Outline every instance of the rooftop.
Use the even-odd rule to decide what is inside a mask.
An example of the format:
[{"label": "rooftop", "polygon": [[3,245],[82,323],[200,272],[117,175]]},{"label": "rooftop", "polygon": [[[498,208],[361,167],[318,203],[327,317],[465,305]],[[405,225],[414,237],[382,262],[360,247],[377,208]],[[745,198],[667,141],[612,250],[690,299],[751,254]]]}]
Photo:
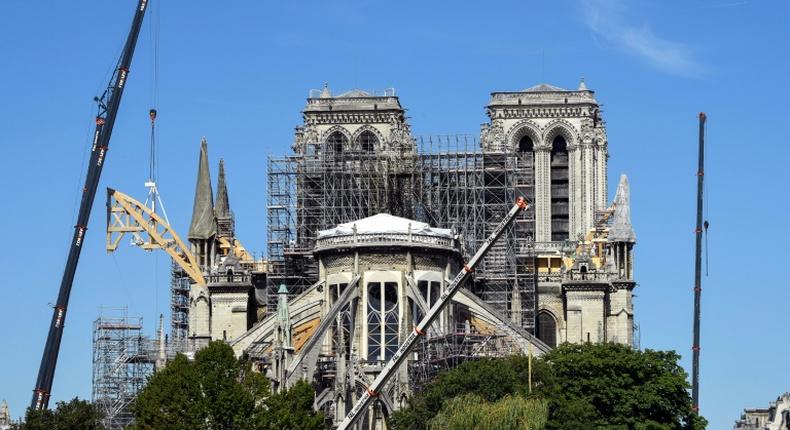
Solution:
[{"label": "rooftop", "polygon": [[316,89],[310,90],[305,112],[328,111],[392,110],[393,109],[402,110],[402,109],[394,88],[389,88],[382,91],[371,91],[359,89],[353,89],[334,95],[326,83],[323,88],[319,90]]},{"label": "rooftop", "polygon": [[443,237],[452,239],[453,235],[449,229],[434,228],[425,223],[384,213],[382,213],[355,221],[338,225],[339,226],[326,230],[322,230],[318,232],[318,239],[333,236],[344,236],[356,234],[374,234],[378,233],[389,234],[407,234]]},{"label": "rooftop", "polygon": [[597,104],[594,97],[594,91],[588,89],[582,77],[577,88],[578,89],[568,89],[547,83],[541,83],[525,89],[516,91],[492,91],[489,106],[536,105],[558,105],[581,104]]},{"label": "rooftop", "polygon": [[382,213],[355,221],[342,224],[330,229],[318,232],[315,248],[315,252],[333,249],[343,249],[365,247],[416,247],[422,249],[431,249],[453,251],[457,251],[455,237],[449,229],[434,228],[425,223]]}]

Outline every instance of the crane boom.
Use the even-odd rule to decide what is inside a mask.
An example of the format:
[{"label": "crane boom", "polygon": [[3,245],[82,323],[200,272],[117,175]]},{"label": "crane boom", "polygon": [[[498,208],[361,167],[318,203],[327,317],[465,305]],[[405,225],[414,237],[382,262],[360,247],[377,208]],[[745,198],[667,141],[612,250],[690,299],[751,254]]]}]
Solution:
[{"label": "crane boom", "polygon": [[30,407],[35,410],[47,409],[61,342],[68,303],[78,262],[84,241],[91,210],[106,156],[113,128],[141,27],[149,0],[138,0],[133,20],[122,54],[108,86],[101,97],[96,99],[98,106],[98,112],[95,120],[96,126],[91,149],[91,153],[78,215],[56,303],[54,307],[49,331],[41,361],[36,384]]},{"label": "crane boom", "polygon": [[340,424],[337,430],[347,430],[357,422],[373,400],[382,389],[388,380],[404,361],[420,336],[424,335],[427,329],[450,301],[454,294],[467,280],[480,260],[484,257],[490,247],[513,221],[520,211],[527,209],[528,205],[524,197],[519,197],[514,205],[470,260],[443,291],[437,301],[404,341],[372,383],[357,401],[351,410]]}]

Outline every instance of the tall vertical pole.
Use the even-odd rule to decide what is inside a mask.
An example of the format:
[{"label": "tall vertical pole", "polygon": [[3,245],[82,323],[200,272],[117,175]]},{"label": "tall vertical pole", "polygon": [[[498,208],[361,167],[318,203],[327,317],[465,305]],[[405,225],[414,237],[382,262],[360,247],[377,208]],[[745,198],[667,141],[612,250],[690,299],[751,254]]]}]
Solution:
[{"label": "tall vertical pole", "polygon": [[702,111],[699,115],[699,146],[697,182],[697,204],[696,227],[695,232],[696,238],[695,261],[694,306],[693,347],[692,345],[693,357],[692,382],[692,408],[694,413],[699,413],[699,365],[700,343],[701,295],[702,245],[703,221],[703,193],[704,171],[704,138],[706,115]]}]

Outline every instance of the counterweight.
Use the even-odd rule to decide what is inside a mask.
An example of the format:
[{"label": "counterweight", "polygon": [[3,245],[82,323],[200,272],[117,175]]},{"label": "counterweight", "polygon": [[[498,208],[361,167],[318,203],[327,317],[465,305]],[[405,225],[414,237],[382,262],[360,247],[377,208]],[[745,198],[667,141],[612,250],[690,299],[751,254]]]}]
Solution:
[{"label": "counterweight", "polygon": [[369,405],[383,388],[385,384],[407,357],[409,352],[413,347],[420,336],[424,335],[428,328],[437,317],[442,310],[450,301],[455,292],[467,281],[477,264],[485,255],[490,247],[501,235],[507,226],[511,224],[519,212],[527,209],[528,205],[523,197],[519,197],[517,201],[476,253],[443,291],[437,301],[400,346],[373,382],[357,401],[352,409],[338,427],[338,430],[345,430],[351,428],[362,415],[362,411],[366,410]]},{"label": "counterweight", "polygon": [[127,80],[132,59],[147,6],[149,0],[138,0],[132,24],[120,59],[108,86],[101,97],[96,99],[98,106],[98,112],[95,120],[96,126],[91,149],[91,153],[75,229],[55,306],[31,404],[31,409],[38,410],[47,408],[57,362],[69,298],[76,269],[84,241],[91,210],[109,145],[111,135],[122,96]]}]

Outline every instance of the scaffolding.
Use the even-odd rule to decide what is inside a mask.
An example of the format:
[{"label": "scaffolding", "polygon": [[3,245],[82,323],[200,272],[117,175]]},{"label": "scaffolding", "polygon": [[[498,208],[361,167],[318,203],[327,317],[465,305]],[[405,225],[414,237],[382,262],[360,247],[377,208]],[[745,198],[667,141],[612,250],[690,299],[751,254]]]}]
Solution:
[{"label": "scaffolding", "polygon": [[102,315],[93,323],[93,378],[92,401],[104,415],[103,424],[108,429],[123,429],[133,421],[131,406],[137,394],[145,384],[149,376],[153,373],[158,343],[142,335],[142,317],[129,317],[125,308],[117,310],[120,316],[108,316]]},{"label": "scaffolding", "polygon": [[485,358],[499,358],[519,354],[522,350],[509,338],[502,334],[484,333],[476,332],[469,325],[456,327],[452,332],[436,336],[429,336],[420,341],[414,351],[419,358],[409,361],[410,384],[412,389],[418,392],[441,372],[452,369],[465,362]]},{"label": "scaffolding", "polygon": [[[477,249],[511,207],[517,194],[534,199],[534,174],[532,152],[482,151],[475,136],[449,135],[417,138],[405,143],[358,140],[350,143],[340,134],[325,142],[307,141],[294,155],[268,158],[268,251],[271,267],[267,292],[269,306],[275,306],[278,284],[287,284],[290,294],[297,295],[318,280],[318,270],[312,251],[318,231],[383,212],[424,222],[440,228],[449,228],[461,235],[465,252],[470,254]],[[534,213],[531,209],[518,216],[518,220],[490,250],[476,274],[473,289],[476,294],[529,332],[534,332],[537,302],[536,257],[534,246]]]},{"label": "scaffolding", "polygon": [[173,341],[186,341],[188,335],[189,313],[189,294],[191,279],[177,263],[171,260],[171,335]]}]

